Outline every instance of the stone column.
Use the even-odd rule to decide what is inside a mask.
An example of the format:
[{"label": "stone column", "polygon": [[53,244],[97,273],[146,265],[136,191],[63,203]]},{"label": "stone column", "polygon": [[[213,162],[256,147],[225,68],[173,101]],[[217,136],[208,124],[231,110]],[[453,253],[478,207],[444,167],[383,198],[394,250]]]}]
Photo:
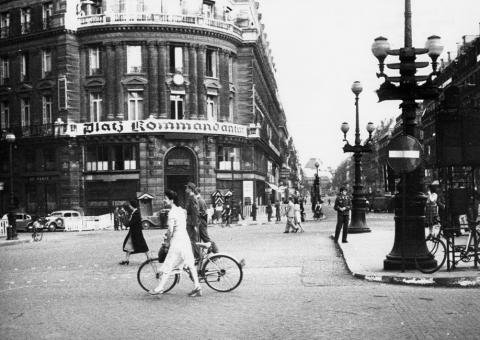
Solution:
[{"label": "stone column", "polygon": [[228,64],[229,55],[228,51],[224,50],[219,50],[219,70],[218,75],[221,87],[219,91],[219,96],[220,120],[224,121],[228,121],[229,113],[229,101],[230,91],[229,82],[230,84],[229,75],[229,62]]},{"label": "stone column", "polygon": [[126,69],[125,60],[125,48],[123,43],[116,46],[115,55],[115,62],[117,66],[117,70],[115,82],[116,86],[116,118],[120,120],[127,119],[129,118],[125,114],[124,95],[123,86],[121,82]]},{"label": "stone column", "polygon": [[80,76],[81,80],[80,85],[81,83],[80,92],[80,121],[83,122],[89,121],[88,108],[88,100],[87,91],[85,87],[85,78],[89,71],[87,68],[87,49],[84,47],[80,47],[80,66],[81,74]]},{"label": "stone column", "polygon": [[189,83],[190,81],[189,90],[189,94],[190,98],[189,102],[190,110],[190,119],[198,119],[198,111],[197,104],[198,106],[197,93],[197,53],[195,44],[191,44],[188,46],[189,56]]},{"label": "stone column", "polygon": [[169,98],[167,98],[166,78],[167,70],[167,51],[168,45],[164,42],[159,42],[158,73],[158,80],[159,84],[158,88],[159,104],[160,105],[159,110],[159,118],[167,119],[169,110],[168,109]]},{"label": "stone column", "polygon": [[106,53],[104,73],[106,78],[105,101],[104,99],[105,107],[105,111],[107,115],[108,120],[115,120],[115,75],[114,70],[116,69],[115,62],[115,48],[113,44],[106,44]]},{"label": "stone column", "polygon": [[205,81],[206,65],[206,59],[205,61],[206,53],[206,46],[200,45],[198,49],[197,58],[197,86],[198,86],[197,90],[198,96],[197,100],[198,104],[198,119],[206,119],[206,90],[204,82]]},{"label": "stone column", "polygon": [[158,91],[158,52],[156,44],[157,43],[151,42],[148,45],[148,76],[149,84],[148,82],[149,102],[149,114],[155,116],[153,117],[158,118],[158,98],[159,100]]}]

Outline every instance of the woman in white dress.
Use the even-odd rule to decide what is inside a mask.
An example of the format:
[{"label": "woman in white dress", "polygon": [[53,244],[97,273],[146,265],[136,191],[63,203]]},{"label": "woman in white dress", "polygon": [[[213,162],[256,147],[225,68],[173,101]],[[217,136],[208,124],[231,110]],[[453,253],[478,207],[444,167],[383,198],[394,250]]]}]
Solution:
[{"label": "woman in white dress", "polygon": [[300,230],[300,232],[304,232],[304,230],[301,224],[301,210],[298,198],[295,198],[294,203],[294,217],[295,225],[298,225],[298,227]]},{"label": "woman in white dress", "polygon": [[178,206],[178,196],[173,190],[166,190],[165,193],[164,203],[171,208],[168,214],[168,230],[166,236],[167,242],[169,249],[161,270],[162,272],[161,278],[157,287],[149,292],[153,295],[162,294],[167,280],[173,269],[187,267],[191,273],[194,283],[194,289],[188,295],[192,297],[202,295],[201,289],[196,268],[194,264],[194,258],[190,239],[186,229],[186,211],[182,208]]}]

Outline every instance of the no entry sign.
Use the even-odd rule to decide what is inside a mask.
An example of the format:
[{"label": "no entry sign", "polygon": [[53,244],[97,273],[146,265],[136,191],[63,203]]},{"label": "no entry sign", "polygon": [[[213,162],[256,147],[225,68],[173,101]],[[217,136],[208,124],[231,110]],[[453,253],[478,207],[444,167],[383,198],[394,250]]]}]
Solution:
[{"label": "no entry sign", "polygon": [[388,149],[388,157],[387,161],[390,166],[395,172],[400,174],[404,173],[408,173],[413,171],[421,164],[422,160],[422,147],[419,141],[415,138],[411,136],[407,135],[403,135],[397,137],[390,142]]}]

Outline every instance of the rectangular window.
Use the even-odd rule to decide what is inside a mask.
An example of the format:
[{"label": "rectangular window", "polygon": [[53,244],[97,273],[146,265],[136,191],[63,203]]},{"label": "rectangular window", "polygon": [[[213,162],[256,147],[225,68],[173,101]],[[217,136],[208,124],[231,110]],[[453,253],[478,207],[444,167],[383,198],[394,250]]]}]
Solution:
[{"label": "rectangular window", "polygon": [[208,50],[207,48],[206,53],[206,76],[211,77],[216,77],[216,52],[212,50]]},{"label": "rectangular window", "polygon": [[43,168],[48,171],[51,171],[56,169],[56,160],[55,149],[45,148],[47,149],[43,149]]},{"label": "rectangular window", "polygon": [[21,125],[25,127],[30,125],[31,114],[30,113],[30,99],[28,98],[22,98],[21,101]]},{"label": "rectangular window", "polygon": [[52,62],[51,57],[52,59],[51,51],[50,49],[46,49],[42,51],[42,77],[44,78],[50,76],[50,75],[52,68]]},{"label": "rectangular window", "polygon": [[43,29],[49,29],[51,26],[51,19],[53,12],[53,2],[43,3],[42,17],[43,23]]},{"label": "rectangular window", "polygon": [[93,75],[100,74],[101,65],[100,58],[101,58],[100,49],[97,47],[92,47],[94,48],[89,48],[89,75]]},{"label": "rectangular window", "polygon": [[42,96],[42,122],[43,124],[47,124],[52,122],[52,96],[48,95],[46,96]]},{"label": "rectangular window", "polygon": [[30,32],[30,26],[31,12],[30,8],[23,8],[19,11],[21,11],[21,32],[22,34],[26,34]]},{"label": "rectangular window", "polygon": [[170,97],[171,111],[171,119],[175,119],[179,120],[184,119],[184,96],[182,95],[171,95]]},{"label": "rectangular window", "polygon": [[217,119],[218,106],[217,103],[217,96],[209,95],[207,97],[207,119],[209,120],[216,121]]},{"label": "rectangular window", "polygon": [[232,170],[232,156],[233,158],[233,170],[240,170],[240,148],[235,147],[219,146],[217,156],[217,168],[220,170]]},{"label": "rectangular window", "polygon": [[92,145],[87,147],[86,158],[86,171],[114,171],[137,170],[137,164],[138,150],[137,145],[125,144],[117,144],[113,145]]},{"label": "rectangular window", "polygon": [[0,63],[0,85],[4,85],[8,84],[9,80],[9,59],[5,57],[2,57]]},{"label": "rectangular window", "polygon": [[28,68],[29,62],[29,57],[28,53],[22,53],[20,59],[20,69],[21,81],[25,81],[29,80],[29,66]]},{"label": "rectangular window", "polygon": [[169,53],[170,61],[170,72],[173,73],[179,72],[182,73],[183,71],[183,48],[178,46],[171,46],[170,49],[170,55]]},{"label": "rectangular window", "polygon": [[143,118],[143,93],[139,91],[131,91],[129,92],[128,93],[128,120],[138,120]]},{"label": "rectangular window", "polygon": [[207,18],[213,18],[214,14],[214,3],[211,1],[204,1],[203,3],[202,10],[203,16]]},{"label": "rectangular window", "polygon": [[10,13],[8,12],[2,12],[4,13],[0,13],[0,38],[5,38],[9,36],[10,17]]},{"label": "rectangular window", "polygon": [[133,45],[129,45],[128,47],[127,45],[127,72],[130,73],[142,73],[142,47],[137,45],[131,46]]},{"label": "rectangular window", "polygon": [[1,131],[10,127],[10,121],[9,106],[9,102],[7,101],[3,101],[1,102],[0,103],[0,119]]},{"label": "rectangular window", "polygon": [[92,122],[96,122],[101,121],[102,117],[102,103],[103,101],[101,93],[91,93],[90,96],[90,121]]}]

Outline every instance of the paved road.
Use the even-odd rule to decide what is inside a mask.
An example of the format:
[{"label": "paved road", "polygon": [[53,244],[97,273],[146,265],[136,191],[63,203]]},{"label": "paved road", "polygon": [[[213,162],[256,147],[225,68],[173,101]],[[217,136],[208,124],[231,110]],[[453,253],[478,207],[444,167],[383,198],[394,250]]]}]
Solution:
[{"label": "paved road", "polygon": [[[110,231],[82,233],[46,233],[44,241],[0,248],[0,339],[7,339],[307,339],[478,339],[480,327],[480,295],[477,289],[447,289],[401,286],[365,282],[351,277],[329,237],[332,230],[332,219],[316,223],[307,223],[303,234],[283,234],[283,225],[269,225],[226,228],[214,227],[209,231],[223,251],[246,260],[244,281],[236,291],[227,294],[217,293],[204,285],[204,297],[190,299],[186,294],[192,288],[188,278],[183,277],[180,285],[162,297],[149,296],[141,290],[136,281],[136,270],[144,255],[133,255],[130,266],[124,267],[117,264],[122,258],[121,245],[125,232]],[[163,234],[159,229],[144,232],[151,249],[157,249]]]}]

